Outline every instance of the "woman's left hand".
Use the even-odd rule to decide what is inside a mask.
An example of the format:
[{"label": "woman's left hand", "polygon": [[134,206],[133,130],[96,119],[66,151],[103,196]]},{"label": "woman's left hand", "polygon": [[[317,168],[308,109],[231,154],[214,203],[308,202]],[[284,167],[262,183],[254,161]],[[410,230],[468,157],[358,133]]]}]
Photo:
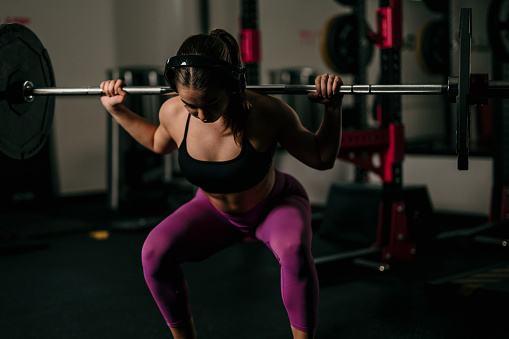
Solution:
[{"label": "woman's left hand", "polygon": [[325,74],[319,76],[315,79],[316,91],[308,94],[308,98],[315,103],[320,103],[326,105],[341,105],[343,95],[339,93],[340,86],[344,84],[340,76],[325,73]]}]

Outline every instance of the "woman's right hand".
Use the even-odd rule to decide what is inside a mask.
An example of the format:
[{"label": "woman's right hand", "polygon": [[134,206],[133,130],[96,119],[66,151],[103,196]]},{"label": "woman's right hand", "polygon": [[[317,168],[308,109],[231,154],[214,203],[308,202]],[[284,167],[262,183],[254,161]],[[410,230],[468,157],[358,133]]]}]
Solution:
[{"label": "woman's right hand", "polygon": [[336,75],[325,73],[325,74],[317,76],[315,80],[316,92],[310,93],[309,92],[308,97],[312,102],[335,106],[341,105],[342,101],[343,95],[339,93],[340,87],[343,83],[342,78]]},{"label": "woman's right hand", "polygon": [[119,80],[113,80],[103,81],[100,85],[100,87],[104,93],[101,97],[101,101],[103,105],[106,109],[113,108],[113,109],[122,104],[126,101],[127,93],[121,88],[126,85],[122,80],[118,79]]}]

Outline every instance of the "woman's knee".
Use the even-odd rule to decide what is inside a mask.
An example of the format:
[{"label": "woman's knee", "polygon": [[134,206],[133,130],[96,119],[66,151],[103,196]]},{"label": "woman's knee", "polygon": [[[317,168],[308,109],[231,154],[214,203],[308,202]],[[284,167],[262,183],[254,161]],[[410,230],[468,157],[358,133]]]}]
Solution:
[{"label": "woman's knee", "polygon": [[161,246],[156,245],[149,235],[146,239],[142,247],[141,253],[143,266],[156,260],[162,256],[161,253],[161,249],[157,248]]},{"label": "woman's knee", "polygon": [[151,276],[155,275],[159,269],[161,265],[160,263],[162,256],[156,247],[150,242],[148,238],[147,238],[143,245],[141,253],[141,259],[144,273]]},{"label": "woman's knee", "polygon": [[174,244],[174,242],[167,238],[163,240],[163,239],[159,233],[158,235],[155,228],[147,237],[142,247],[141,254],[141,259],[144,272],[150,275],[157,275],[161,268],[170,265],[172,261],[175,261],[172,255]]},{"label": "woman's knee", "polygon": [[308,266],[312,258],[310,245],[308,245],[306,241],[293,241],[286,239],[287,240],[273,247],[273,249],[275,252],[281,265],[288,268],[299,269],[303,267]]}]

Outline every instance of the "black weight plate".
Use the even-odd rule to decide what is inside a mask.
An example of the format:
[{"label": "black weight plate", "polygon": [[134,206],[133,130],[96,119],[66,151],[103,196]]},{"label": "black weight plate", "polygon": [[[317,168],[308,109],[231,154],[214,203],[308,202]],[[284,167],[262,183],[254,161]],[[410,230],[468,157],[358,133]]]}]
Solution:
[{"label": "black weight plate", "polygon": [[336,72],[340,73],[340,71],[333,61],[330,55],[329,50],[329,39],[332,25],[336,22],[336,16],[327,20],[324,26],[321,31],[320,42],[320,53],[325,64],[331,69]]},{"label": "black weight plate", "polygon": [[509,62],[509,1],[505,0],[493,0],[491,3],[488,11],[487,20],[488,37],[494,54],[501,62]]},{"label": "black weight plate", "polygon": [[438,21],[427,21],[419,30],[416,39],[416,53],[420,66],[428,73],[432,73],[449,74],[449,46],[448,25],[445,20],[440,20]]},{"label": "black weight plate", "polygon": [[55,96],[36,97],[32,103],[24,102],[21,94],[22,83],[28,80],[38,87],[55,87],[55,82],[51,62],[47,51],[34,33],[25,26],[17,24],[1,24],[0,30],[0,151],[13,159],[27,159],[36,154],[44,145],[50,135],[54,112]]},{"label": "black weight plate", "polygon": [[458,170],[468,170],[468,165],[470,133],[470,114],[471,116],[469,99],[470,93],[471,64],[472,14],[471,8],[462,8],[460,12],[460,45],[459,54],[460,58],[458,84],[458,95],[456,107],[457,111],[457,129],[456,131],[458,160],[457,165]]},{"label": "black weight plate", "polygon": [[[373,50],[373,44],[366,39],[365,43],[359,44],[357,33],[357,18],[353,15],[340,15],[333,18],[332,22],[328,25],[329,29],[326,36],[326,41],[327,53],[331,62],[335,66],[334,70],[340,73],[357,74],[359,67],[359,50],[361,46],[365,46],[366,60],[363,67],[367,66],[372,58]],[[366,31],[368,29],[366,23]]]}]

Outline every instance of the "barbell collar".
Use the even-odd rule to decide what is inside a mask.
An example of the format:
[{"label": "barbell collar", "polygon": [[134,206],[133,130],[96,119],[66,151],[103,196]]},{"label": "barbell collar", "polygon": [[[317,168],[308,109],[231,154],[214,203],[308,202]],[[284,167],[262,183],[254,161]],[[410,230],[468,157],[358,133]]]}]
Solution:
[{"label": "barbell collar", "polygon": [[33,102],[34,98],[33,93],[32,95],[33,87],[34,87],[32,82],[30,81],[25,81],[22,86],[22,95],[25,101],[29,103]]},{"label": "barbell collar", "polygon": [[[509,81],[489,81],[486,92],[484,95],[485,99],[493,98],[494,99],[509,99]],[[458,88],[458,76],[448,76],[447,94],[447,98],[449,103],[457,103],[457,96],[459,95]],[[471,94],[477,94],[479,93],[474,93],[475,89],[471,89]]]},{"label": "barbell collar", "polygon": [[447,91],[447,99],[449,103],[456,103],[458,94],[458,76],[449,76],[448,78]]},{"label": "barbell collar", "polygon": [[489,83],[487,96],[488,98],[492,98],[507,99],[509,96],[509,82],[507,81],[490,81]]}]

